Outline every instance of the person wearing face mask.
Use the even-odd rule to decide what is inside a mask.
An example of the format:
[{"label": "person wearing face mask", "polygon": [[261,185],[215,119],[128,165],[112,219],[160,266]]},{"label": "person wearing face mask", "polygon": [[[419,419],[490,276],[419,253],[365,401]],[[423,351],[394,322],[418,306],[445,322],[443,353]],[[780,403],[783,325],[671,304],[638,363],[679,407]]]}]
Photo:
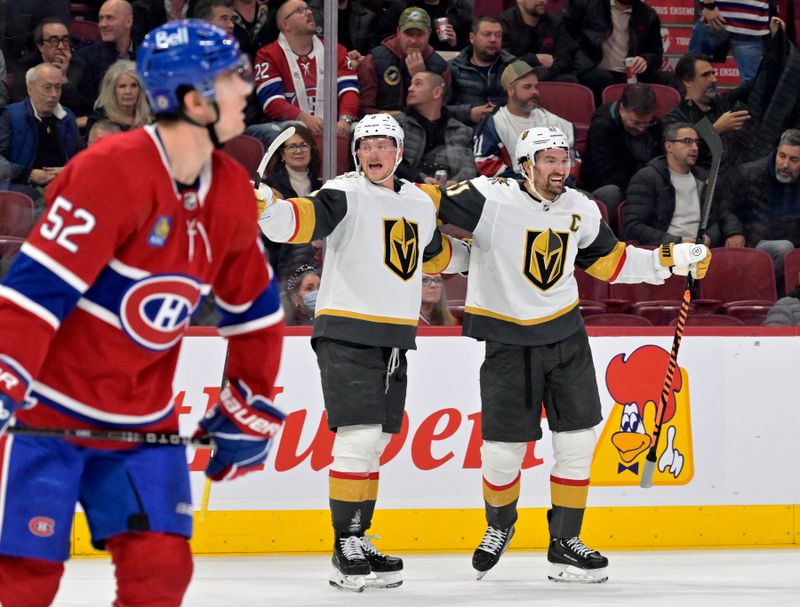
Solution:
[{"label": "person wearing face mask", "polygon": [[603,220],[595,203],[580,191],[564,186],[571,166],[570,144],[557,127],[534,127],[523,132],[515,144],[515,167],[522,180],[492,179],[482,176],[444,190],[439,205],[439,220],[471,232],[474,239],[467,265],[453,269],[468,272],[468,286],[463,319],[463,334],[486,342],[486,357],[480,371],[483,493],[488,528],[471,561],[479,579],[495,566],[513,538],[520,488],[522,462],[529,442],[542,439],[541,416],[543,402],[553,441],[554,463],[550,478],[551,507],[547,516],[550,538],[547,558],[551,565],[548,579],[561,582],[604,582],[608,559],[583,544],[580,535],[588,494],[590,468],[596,439],[594,428],[602,419],[600,400],[587,334],[581,317],[574,266],[605,282],[662,284],[672,273],[704,275],[711,257],[705,245],[671,244],[650,251],[620,243]]},{"label": "person wearing face mask", "polygon": [[320,273],[315,267],[308,265],[301,265],[289,277],[286,284],[286,291],[289,307],[286,311],[286,325],[291,326],[305,326],[313,324],[317,298],[320,284]]},{"label": "person wearing face mask", "polygon": [[325,265],[316,302],[312,343],[320,369],[323,397],[330,429],[336,432],[329,481],[329,496],[334,532],[333,567],[329,583],[341,589],[360,592],[367,586],[396,587],[402,583],[403,560],[378,552],[366,533],[370,528],[377,498],[381,455],[393,435],[401,431],[407,382],[406,350],[414,348],[421,299],[423,263],[426,273],[443,272],[466,251],[457,243],[439,235],[436,229],[436,209],[431,197],[439,195],[437,185],[418,185],[394,177],[403,155],[404,133],[395,119],[386,113],[365,116],[356,126],[351,147],[357,170],[326,182],[316,194],[287,200],[273,200],[271,189],[262,185],[258,192],[263,210],[259,221],[264,235],[276,242],[307,242],[326,237]]}]

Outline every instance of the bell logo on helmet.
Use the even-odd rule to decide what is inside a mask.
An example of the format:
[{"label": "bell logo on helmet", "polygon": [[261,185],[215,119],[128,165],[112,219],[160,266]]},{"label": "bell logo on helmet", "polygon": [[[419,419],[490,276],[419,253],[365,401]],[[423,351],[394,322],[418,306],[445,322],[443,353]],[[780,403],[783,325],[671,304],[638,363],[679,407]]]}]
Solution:
[{"label": "bell logo on helmet", "polygon": [[169,33],[165,31],[155,31],[155,46],[162,49],[182,45],[188,44],[189,40],[188,31],[186,27],[180,27],[175,32]]}]

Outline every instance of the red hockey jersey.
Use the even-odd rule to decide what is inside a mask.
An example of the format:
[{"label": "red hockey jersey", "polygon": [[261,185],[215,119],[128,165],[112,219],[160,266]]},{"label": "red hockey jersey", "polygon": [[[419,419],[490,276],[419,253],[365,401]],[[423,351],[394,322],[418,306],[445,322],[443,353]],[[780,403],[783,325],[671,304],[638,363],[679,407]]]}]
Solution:
[{"label": "red hockey jersey", "polygon": [[218,331],[229,339],[228,378],[245,383],[256,397],[267,398],[272,389],[280,355],[283,316],[276,281],[272,281],[260,243],[255,200],[245,171],[227,155],[216,151],[192,188],[177,188],[155,127],[147,127],[102,140],[73,159],[47,190],[48,209],[23,246],[0,290],[0,355],[32,379],[30,391],[38,406],[17,413],[18,420],[30,425],[72,427],[121,427],[161,431],[177,431],[177,418],[172,405],[172,381],[183,334],[203,296],[212,290],[223,316]]}]

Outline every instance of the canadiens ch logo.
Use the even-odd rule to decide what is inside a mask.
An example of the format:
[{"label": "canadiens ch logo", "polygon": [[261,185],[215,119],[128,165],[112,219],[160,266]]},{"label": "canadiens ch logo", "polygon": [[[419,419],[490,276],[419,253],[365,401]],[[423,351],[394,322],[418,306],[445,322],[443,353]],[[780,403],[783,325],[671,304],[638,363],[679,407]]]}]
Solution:
[{"label": "canadiens ch logo", "polygon": [[396,274],[405,281],[409,280],[414,274],[417,268],[419,255],[419,231],[417,223],[409,221],[404,218],[398,219],[384,219],[384,263]]},{"label": "canadiens ch logo", "polygon": [[52,518],[44,516],[36,516],[29,520],[28,527],[29,531],[34,535],[38,537],[50,537],[54,535],[55,531],[55,522]]},{"label": "canadiens ch logo", "polygon": [[525,249],[525,260],[523,273],[528,280],[541,290],[547,290],[556,284],[564,274],[565,259],[569,237],[569,232],[555,232],[549,229],[545,231],[527,230]]},{"label": "canadiens ch logo", "polygon": [[156,351],[163,351],[170,348],[179,341],[190,320],[192,313],[200,302],[202,285],[191,277],[183,275],[159,275],[148,277],[133,283],[124,294],[121,302],[119,315],[123,328],[130,338],[144,348]]}]

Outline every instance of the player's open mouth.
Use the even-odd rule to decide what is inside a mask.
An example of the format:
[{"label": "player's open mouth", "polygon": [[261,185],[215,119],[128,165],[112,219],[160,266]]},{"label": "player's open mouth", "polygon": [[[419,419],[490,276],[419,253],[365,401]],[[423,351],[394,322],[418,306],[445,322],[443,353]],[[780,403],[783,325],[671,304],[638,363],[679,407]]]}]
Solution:
[{"label": "player's open mouth", "polygon": [[371,170],[379,170],[383,168],[383,163],[369,163],[367,167]]}]

